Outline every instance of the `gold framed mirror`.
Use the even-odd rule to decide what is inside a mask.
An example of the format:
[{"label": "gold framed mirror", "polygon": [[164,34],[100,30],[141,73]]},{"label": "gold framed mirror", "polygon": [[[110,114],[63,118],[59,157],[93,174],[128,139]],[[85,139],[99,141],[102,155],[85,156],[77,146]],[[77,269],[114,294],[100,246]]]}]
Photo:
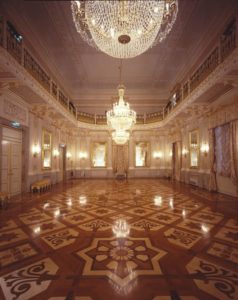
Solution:
[{"label": "gold framed mirror", "polygon": [[42,169],[51,169],[52,163],[52,134],[48,131],[44,129],[43,128],[42,137]]},{"label": "gold framed mirror", "polygon": [[93,142],[91,145],[91,166],[94,168],[103,168],[107,167],[107,143],[105,142]]},{"label": "gold framed mirror", "polygon": [[198,168],[199,166],[199,132],[198,130],[194,130],[189,133],[189,144],[190,162],[190,168]]},{"label": "gold framed mirror", "polygon": [[134,155],[135,159],[135,167],[149,167],[150,165],[150,143],[148,142],[136,142],[135,145],[135,151]]}]

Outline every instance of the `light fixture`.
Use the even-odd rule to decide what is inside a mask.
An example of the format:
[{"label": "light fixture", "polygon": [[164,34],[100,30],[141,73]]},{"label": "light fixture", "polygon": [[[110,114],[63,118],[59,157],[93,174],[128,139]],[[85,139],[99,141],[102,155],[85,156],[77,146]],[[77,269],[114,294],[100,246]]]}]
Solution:
[{"label": "light fixture", "polygon": [[185,146],[182,150],[182,154],[186,159],[188,152],[188,151],[186,147]]},{"label": "light fixture", "polygon": [[120,58],[131,58],[141,54],[157,43],[162,41],[171,30],[176,19],[178,11],[178,0],[145,0],[135,1],[127,0],[119,1],[105,0],[89,1],[82,0],[78,1],[71,1],[71,6],[73,18],[77,31],[81,34],[82,38],[91,46],[113,57]]},{"label": "light fixture", "polygon": [[158,151],[153,153],[153,157],[156,159],[158,159],[162,158],[162,152]]},{"label": "light fixture", "polygon": [[204,156],[208,156],[207,155],[209,151],[209,145],[207,143],[203,143],[201,146],[201,149],[200,147],[202,154],[203,152]]},{"label": "light fixture", "polygon": [[130,134],[129,133],[128,131],[121,130],[117,130],[112,133],[112,138],[115,143],[119,145],[122,145],[126,143],[129,139]]},{"label": "light fixture", "polygon": [[[130,107],[129,103],[124,101],[124,99],[125,87],[121,84],[118,86],[119,101],[113,104],[113,109],[107,112],[106,116],[107,118],[107,124],[114,130],[116,130],[112,133],[112,137],[115,142],[115,143],[120,145],[125,144],[129,139],[129,135],[130,137],[128,130],[132,128],[132,127],[136,122],[136,113],[135,111],[130,109]],[[120,82],[121,82],[122,66],[122,60],[119,68],[120,72]]]},{"label": "light fixture", "polygon": [[69,152],[68,153],[67,151],[66,156],[69,160],[72,156],[73,155]]},{"label": "light fixture", "polygon": [[79,152],[79,158],[84,160],[85,159],[87,158],[87,153],[85,152]]},{"label": "light fixture", "polygon": [[54,149],[53,152],[54,159],[55,158],[59,156],[59,150],[58,149]]},{"label": "light fixture", "polygon": [[36,158],[39,154],[41,149],[40,148],[39,144],[37,144],[35,143],[32,147],[32,152],[34,157]]}]

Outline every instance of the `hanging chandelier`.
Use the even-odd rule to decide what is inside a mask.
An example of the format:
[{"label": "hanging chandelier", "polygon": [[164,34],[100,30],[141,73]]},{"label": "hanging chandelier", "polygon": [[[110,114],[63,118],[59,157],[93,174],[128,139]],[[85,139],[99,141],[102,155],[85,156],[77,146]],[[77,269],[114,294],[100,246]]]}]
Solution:
[{"label": "hanging chandelier", "polygon": [[[107,118],[107,123],[114,131],[112,134],[112,138],[116,144],[120,144],[121,145],[126,143],[129,139],[129,134],[128,130],[132,128],[132,127],[136,122],[136,113],[135,111],[130,109],[130,107],[129,103],[124,101],[124,96],[125,88],[123,85],[119,85],[118,90],[119,97],[119,101],[113,104],[113,109],[107,112],[106,116]],[[120,69],[120,74],[121,72],[121,67]]]},{"label": "hanging chandelier", "polygon": [[117,131],[119,130],[112,132],[112,138],[115,143],[119,145],[124,145],[129,139],[130,134],[129,133],[128,131],[123,130]]},{"label": "hanging chandelier", "polygon": [[[112,134],[112,138],[115,143],[119,145],[122,145],[126,143],[129,139],[130,134],[128,132],[136,122],[136,113],[135,111],[130,109],[130,107],[129,103],[124,101],[124,97],[125,89],[124,85],[120,84],[118,87],[119,101],[113,104],[113,109],[107,112],[106,116],[107,118],[107,123],[114,131]],[[122,59],[119,67],[120,73],[120,81],[121,83],[122,71]]]},{"label": "hanging chandelier", "polygon": [[157,43],[162,41],[171,30],[176,19],[178,10],[178,0],[140,0],[136,1],[128,0],[119,0],[89,1],[81,0],[79,1],[71,1],[71,5],[73,18],[77,31],[81,34],[82,38],[91,46],[113,57],[120,58],[131,58],[142,54]]}]

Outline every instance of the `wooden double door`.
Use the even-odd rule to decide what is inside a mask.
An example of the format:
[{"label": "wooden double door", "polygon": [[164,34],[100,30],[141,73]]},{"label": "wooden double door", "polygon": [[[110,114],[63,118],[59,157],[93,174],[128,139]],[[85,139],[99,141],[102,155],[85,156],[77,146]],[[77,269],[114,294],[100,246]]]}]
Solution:
[{"label": "wooden double door", "polygon": [[16,130],[6,127],[2,127],[2,132],[1,155],[1,191],[6,192],[11,196],[16,195],[21,193],[22,177],[22,133],[20,130]]}]

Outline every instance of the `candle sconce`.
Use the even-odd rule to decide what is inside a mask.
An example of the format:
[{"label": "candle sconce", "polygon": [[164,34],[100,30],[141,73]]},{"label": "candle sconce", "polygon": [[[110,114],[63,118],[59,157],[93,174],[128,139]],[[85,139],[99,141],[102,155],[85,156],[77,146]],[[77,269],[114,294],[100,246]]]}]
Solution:
[{"label": "candle sconce", "polygon": [[204,154],[205,158],[208,154],[209,150],[209,145],[207,143],[203,143],[201,146],[201,152]]},{"label": "candle sconce", "polygon": [[182,154],[184,157],[185,158],[186,158],[189,151],[188,151],[186,147],[182,149]]},{"label": "candle sconce", "polygon": [[33,157],[36,158],[40,153],[41,149],[39,144],[35,143],[32,147],[32,149]]},{"label": "candle sconce", "polygon": [[58,149],[54,149],[53,152],[53,157],[56,159],[59,155],[59,150]]}]

